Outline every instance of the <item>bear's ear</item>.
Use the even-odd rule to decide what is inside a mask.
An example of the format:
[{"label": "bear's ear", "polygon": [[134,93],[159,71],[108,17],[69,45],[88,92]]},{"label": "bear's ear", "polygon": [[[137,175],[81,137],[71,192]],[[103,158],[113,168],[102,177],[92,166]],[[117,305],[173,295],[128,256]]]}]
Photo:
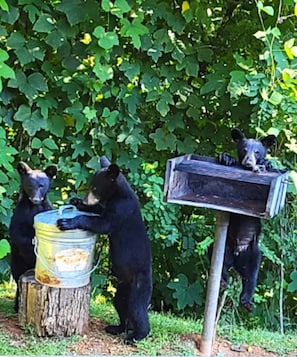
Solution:
[{"label": "bear's ear", "polygon": [[110,164],[108,168],[106,172],[107,172],[107,176],[111,178],[113,180],[115,180],[119,175],[120,171],[119,167],[115,164]]},{"label": "bear's ear", "polygon": [[31,170],[31,169],[27,164],[23,162],[19,162],[17,165],[17,171],[18,171],[20,175],[28,174]]},{"label": "bear's ear", "polygon": [[236,142],[236,143],[246,138],[245,137],[245,136],[241,130],[237,128],[233,128],[231,131],[231,136],[234,142]]},{"label": "bear's ear", "polygon": [[52,178],[56,175],[57,171],[57,167],[55,165],[51,165],[47,167],[44,171],[49,178]]},{"label": "bear's ear", "polygon": [[100,164],[102,169],[103,168],[108,167],[111,163],[107,157],[106,156],[102,156],[100,159]]},{"label": "bear's ear", "polygon": [[276,141],[276,136],[274,135],[269,135],[267,136],[262,139],[261,140],[262,145],[267,148],[271,147],[272,145],[276,144],[277,140]]}]

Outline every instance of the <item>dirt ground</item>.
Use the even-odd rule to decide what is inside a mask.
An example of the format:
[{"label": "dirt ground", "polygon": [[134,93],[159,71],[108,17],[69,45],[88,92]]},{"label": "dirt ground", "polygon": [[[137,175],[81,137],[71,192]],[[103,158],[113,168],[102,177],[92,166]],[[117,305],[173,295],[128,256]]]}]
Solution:
[{"label": "dirt ground", "polygon": [[[88,332],[77,342],[72,343],[68,353],[75,355],[127,355],[138,354],[137,347],[126,346],[122,343],[121,338],[111,336],[105,333],[104,329],[105,323],[97,318],[90,318]],[[237,346],[233,345],[229,342],[221,339],[218,339],[215,344],[213,351],[213,355],[217,356],[244,357],[254,356],[269,357],[277,357],[277,355],[271,352],[269,352],[258,347],[241,345]],[[13,337],[11,342],[14,347],[24,343],[25,332],[19,327],[16,317],[7,317],[0,313],[0,329],[4,328]],[[200,335],[194,334],[186,334],[179,337],[181,345],[182,344],[190,345],[197,350],[196,354],[199,355]],[[168,350],[162,351],[162,355],[174,355],[174,351]]]}]

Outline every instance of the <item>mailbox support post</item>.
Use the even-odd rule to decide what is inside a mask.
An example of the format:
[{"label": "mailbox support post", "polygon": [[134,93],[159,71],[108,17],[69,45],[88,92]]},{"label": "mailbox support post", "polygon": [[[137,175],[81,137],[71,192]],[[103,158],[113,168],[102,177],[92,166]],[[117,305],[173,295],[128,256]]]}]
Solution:
[{"label": "mailbox support post", "polygon": [[205,307],[203,327],[200,350],[203,356],[211,356],[212,348],[215,337],[214,335],[215,331],[215,324],[217,309],[220,286],[221,275],[224,257],[225,248],[228,225],[229,225],[229,213],[224,211],[217,211],[216,216],[216,230],[211,262],[210,272],[207,290],[206,303]]}]

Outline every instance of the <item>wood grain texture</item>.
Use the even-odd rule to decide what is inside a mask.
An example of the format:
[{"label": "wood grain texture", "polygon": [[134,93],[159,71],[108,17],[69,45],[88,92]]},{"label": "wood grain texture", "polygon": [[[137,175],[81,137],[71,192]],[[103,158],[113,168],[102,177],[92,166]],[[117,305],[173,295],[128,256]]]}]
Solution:
[{"label": "wood grain texture", "polygon": [[33,329],[37,336],[43,337],[48,336],[71,336],[76,334],[81,335],[86,333],[88,326],[90,295],[90,284],[83,287],[73,288],[59,288],[46,286],[39,283],[35,279],[33,270],[29,270],[20,277],[19,284],[20,293],[19,300],[19,307],[18,318],[20,325],[24,328],[29,325]]}]

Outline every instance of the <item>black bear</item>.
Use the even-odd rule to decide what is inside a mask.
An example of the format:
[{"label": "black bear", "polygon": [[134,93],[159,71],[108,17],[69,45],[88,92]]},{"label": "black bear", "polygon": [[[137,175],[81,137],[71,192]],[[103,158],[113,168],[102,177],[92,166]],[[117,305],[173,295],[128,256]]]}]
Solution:
[{"label": "black bear", "polygon": [[120,320],[119,325],[112,325],[105,327],[108,333],[114,334],[126,333],[125,343],[132,344],[146,337],[150,330],[148,311],[152,290],[151,250],[150,243],[141,214],[138,199],[125,178],[116,164],[111,164],[107,158],[101,157],[101,169],[95,173],[90,182],[88,193],[84,199],[74,198],[69,202],[73,204],[80,210],[100,214],[96,216],[81,215],[73,218],[58,219],[57,225],[61,230],[80,229],[91,231],[100,234],[107,234],[109,238],[111,269],[118,282],[114,301],[114,305]]},{"label": "black bear", "polygon": [[[259,236],[261,232],[261,223],[260,218],[231,213],[229,222],[222,274],[222,287],[226,287],[228,283],[228,271],[232,266],[239,273],[242,279],[242,291],[240,295],[240,304],[249,311],[253,311],[252,299],[256,286],[261,259],[261,255],[258,243]],[[276,137],[273,135],[269,135],[260,140],[246,138],[244,134],[237,128],[231,129],[231,137],[236,144],[238,156],[238,161],[226,153],[219,155],[219,163],[226,165],[239,165],[246,169],[250,169],[255,172],[272,169],[272,165],[266,158],[267,149],[276,143]]]},{"label": "black bear", "polygon": [[[10,222],[9,231],[11,250],[11,273],[17,284],[21,275],[28,270],[35,268],[36,257],[34,253],[34,247],[32,241],[35,235],[34,225],[34,216],[38,213],[52,209],[52,207],[47,197],[48,192],[53,178],[56,174],[57,170],[56,166],[52,165],[48,166],[44,171],[31,169],[25,162],[19,162],[17,166],[17,170],[20,176],[21,181],[19,198]],[[15,310],[18,311],[18,298],[19,292],[17,287],[15,302]]]}]

